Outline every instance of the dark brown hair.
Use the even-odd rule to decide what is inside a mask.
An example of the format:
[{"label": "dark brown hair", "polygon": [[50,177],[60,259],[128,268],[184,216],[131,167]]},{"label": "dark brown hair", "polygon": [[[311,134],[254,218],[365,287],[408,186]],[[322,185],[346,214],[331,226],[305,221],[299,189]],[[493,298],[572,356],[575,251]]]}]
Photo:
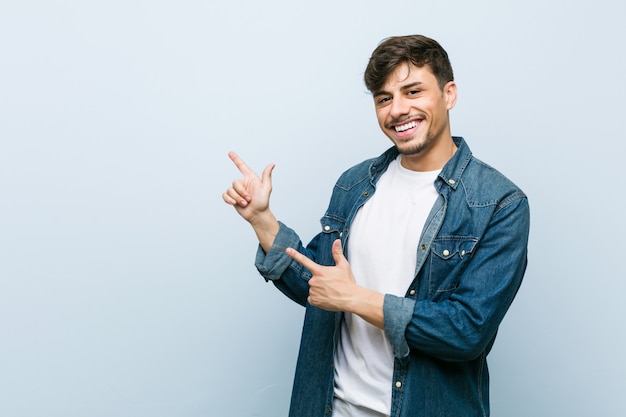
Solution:
[{"label": "dark brown hair", "polygon": [[449,81],[453,81],[453,71],[447,53],[437,41],[421,35],[409,35],[392,37],[383,40],[373,52],[365,71],[364,78],[367,89],[373,93],[381,89],[390,74],[400,65],[404,63],[410,63],[418,67],[428,65],[436,78],[439,86],[442,90]]}]

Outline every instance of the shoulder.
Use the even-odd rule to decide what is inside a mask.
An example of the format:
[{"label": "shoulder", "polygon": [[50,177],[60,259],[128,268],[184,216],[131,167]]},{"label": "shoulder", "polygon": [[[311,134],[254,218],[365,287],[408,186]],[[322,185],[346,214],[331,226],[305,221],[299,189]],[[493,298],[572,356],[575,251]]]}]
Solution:
[{"label": "shoulder", "polygon": [[519,199],[527,199],[526,194],[512,181],[498,170],[490,165],[477,158],[473,155],[462,176],[462,186],[465,191],[467,200],[470,205],[490,205],[495,204],[501,207],[506,206]]}]

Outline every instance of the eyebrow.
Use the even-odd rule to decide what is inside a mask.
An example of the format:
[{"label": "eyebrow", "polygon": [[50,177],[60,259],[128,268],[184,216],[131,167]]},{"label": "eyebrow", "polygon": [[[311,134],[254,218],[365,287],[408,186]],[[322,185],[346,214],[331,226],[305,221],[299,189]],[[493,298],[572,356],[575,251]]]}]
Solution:
[{"label": "eyebrow", "polygon": [[[400,89],[404,91],[420,85],[424,83],[420,81],[416,81],[402,86]],[[391,93],[384,90],[378,90],[372,95],[375,97],[382,95],[390,95]]]}]

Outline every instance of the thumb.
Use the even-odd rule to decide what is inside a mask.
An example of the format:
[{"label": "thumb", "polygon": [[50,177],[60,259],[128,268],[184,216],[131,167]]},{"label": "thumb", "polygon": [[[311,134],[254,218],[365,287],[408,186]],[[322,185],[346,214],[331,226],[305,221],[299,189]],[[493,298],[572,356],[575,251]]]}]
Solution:
[{"label": "thumb", "polygon": [[340,263],[344,263],[346,260],[343,254],[342,246],[341,241],[340,239],[336,239],[333,243],[332,248],[332,254],[336,265],[339,265]]},{"label": "thumb", "polygon": [[273,164],[270,164],[266,167],[265,168],[262,173],[262,183],[267,184],[271,185],[272,177],[272,172],[275,167],[275,164],[271,163]]}]

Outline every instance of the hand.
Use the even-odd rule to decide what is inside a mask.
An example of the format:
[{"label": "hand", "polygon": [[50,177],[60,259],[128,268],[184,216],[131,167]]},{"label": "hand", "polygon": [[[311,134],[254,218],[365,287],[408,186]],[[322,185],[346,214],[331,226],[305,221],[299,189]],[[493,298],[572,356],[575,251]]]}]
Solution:
[{"label": "hand", "polygon": [[291,247],[286,250],[287,254],[306,268],[313,274],[308,283],[310,287],[308,301],[312,305],[330,311],[347,311],[352,300],[358,288],[350,266],[342,251],[341,241],[338,239],[333,243],[332,250],[332,254],[335,261],[335,266],[323,266],[316,263]]},{"label": "hand", "polygon": [[312,273],[309,283],[310,287],[308,301],[311,305],[330,311],[342,311],[356,314],[371,324],[381,329],[384,329],[384,294],[362,287],[357,284],[348,261],[343,255],[341,241],[338,239],[333,242],[332,251],[335,266],[323,266],[316,263],[291,247],[286,249],[286,253]]},{"label": "hand", "polygon": [[261,178],[251,170],[239,156],[233,152],[229,152],[229,156],[244,177],[233,181],[232,185],[222,196],[226,203],[232,205],[241,216],[247,221],[252,223],[259,214],[269,211],[269,199],[272,189],[271,174],[275,166],[274,164],[268,165],[264,170]]}]

